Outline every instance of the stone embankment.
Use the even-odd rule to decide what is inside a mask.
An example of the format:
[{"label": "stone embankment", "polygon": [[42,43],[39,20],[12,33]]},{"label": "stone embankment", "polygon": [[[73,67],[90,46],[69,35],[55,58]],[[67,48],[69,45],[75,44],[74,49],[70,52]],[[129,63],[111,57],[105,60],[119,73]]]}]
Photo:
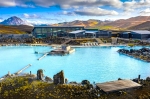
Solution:
[{"label": "stone embankment", "polygon": [[138,50],[134,49],[126,50],[128,49],[119,49],[118,52],[122,54],[128,55],[128,56],[132,57],[145,61],[150,62],[150,49],[148,48],[142,48]]}]

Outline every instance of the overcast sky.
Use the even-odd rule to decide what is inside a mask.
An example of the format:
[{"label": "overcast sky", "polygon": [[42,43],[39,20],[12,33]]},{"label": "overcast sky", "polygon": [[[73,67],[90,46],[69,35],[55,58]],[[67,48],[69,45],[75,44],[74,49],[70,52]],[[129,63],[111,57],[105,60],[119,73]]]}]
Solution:
[{"label": "overcast sky", "polygon": [[86,20],[91,19],[106,20],[110,20],[125,19],[131,17],[140,16],[150,16],[150,0],[0,0],[0,21],[1,21],[8,18],[12,16],[16,16],[28,21],[32,23],[37,23],[41,24],[41,23],[45,24],[49,24],[62,22],[66,22],[76,20]]}]

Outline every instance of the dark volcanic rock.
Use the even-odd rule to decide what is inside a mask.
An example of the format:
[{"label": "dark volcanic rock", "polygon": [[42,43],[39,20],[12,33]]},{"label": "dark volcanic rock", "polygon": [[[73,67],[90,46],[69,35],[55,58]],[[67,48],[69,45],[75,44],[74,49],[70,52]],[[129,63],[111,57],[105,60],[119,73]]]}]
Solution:
[{"label": "dark volcanic rock", "polygon": [[61,71],[55,75],[53,76],[54,84],[64,84],[65,83],[65,79],[63,70]]},{"label": "dark volcanic rock", "polygon": [[144,60],[148,62],[150,62],[150,49],[148,48],[142,48],[138,50],[132,49],[129,50],[125,49],[119,49],[118,52],[126,55],[132,56],[139,59]]}]

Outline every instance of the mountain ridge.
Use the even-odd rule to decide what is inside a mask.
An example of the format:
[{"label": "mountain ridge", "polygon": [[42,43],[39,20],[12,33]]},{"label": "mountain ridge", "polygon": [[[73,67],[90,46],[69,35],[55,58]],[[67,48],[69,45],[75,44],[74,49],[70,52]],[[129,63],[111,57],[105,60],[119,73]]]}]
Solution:
[{"label": "mountain ridge", "polygon": [[[145,24],[141,24],[148,21],[150,21],[150,16],[135,16],[137,17],[133,17],[126,19],[120,19],[113,21],[109,20],[101,21],[103,20],[94,19],[82,20],[76,20],[69,22],[65,22],[53,24],[44,24],[43,22],[43,25],[42,24],[40,25],[35,25],[33,26],[84,26],[86,28],[90,28],[105,29],[113,30],[128,29],[133,28],[137,26],[137,28],[139,24],[141,28],[142,26],[144,30],[145,29],[148,29],[143,27],[149,27]],[[0,24],[7,25],[27,25],[31,26],[31,24],[27,22],[22,20],[22,19],[15,16],[13,16],[9,18],[0,23]]]},{"label": "mountain ridge", "polygon": [[133,26],[127,29],[134,30],[150,30],[150,21],[147,21],[145,22],[135,26]]},{"label": "mountain ridge", "polygon": [[150,16],[135,16],[137,17],[133,17],[126,19],[119,19],[115,21],[108,21],[110,20],[106,21],[108,20],[103,21],[94,19],[90,19],[86,21],[79,20],[75,20],[70,22],[65,22],[57,24],[52,24],[52,26],[83,26],[87,28],[97,28],[101,29],[101,27],[105,27],[109,26],[114,28],[112,29],[127,29],[134,26],[141,24],[147,21],[150,21]]},{"label": "mountain ridge", "polygon": [[13,16],[9,18],[4,20],[5,21],[0,22],[0,24],[5,25],[28,25],[32,26],[33,25],[29,23],[16,16]]}]

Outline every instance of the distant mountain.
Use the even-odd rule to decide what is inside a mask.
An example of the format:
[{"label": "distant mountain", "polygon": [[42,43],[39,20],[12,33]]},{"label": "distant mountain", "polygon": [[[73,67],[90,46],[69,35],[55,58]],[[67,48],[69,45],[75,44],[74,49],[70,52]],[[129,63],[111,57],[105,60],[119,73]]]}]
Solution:
[{"label": "distant mountain", "polygon": [[79,20],[75,20],[71,22],[65,22],[57,24],[53,24],[52,26],[78,26],[91,27],[104,23],[104,22],[100,20],[90,19],[86,21]]},{"label": "distant mountain", "polygon": [[11,17],[1,22],[0,24],[5,25],[28,25],[32,26],[33,25],[29,23],[25,21],[24,21],[21,19],[15,16],[14,16],[12,17]]},{"label": "distant mountain", "polygon": [[145,22],[135,26],[133,26],[127,29],[134,30],[150,30],[150,21],[147,21]]},{"label": "distant mountain", "polygon": [[128,19],[121,19],[114,21],[108,20],[102,21],[100,20],[90,19],[86,21],[76,20],[71,22],[67,22],[56,24],[51,25],[53,26],[84,26],[86,28],[91,28],[106,29],[116,29],[114,30],[119,29],[127,29],[134,26],[141,24],[147,21],[150,21],[150,16],[138,16],[136,17],[132,17]]},{"label": "distant mountain", "polygon": [[136,16],[138,17],[133,17],[128,19],[124,19],[116,20],[116,21],[105,24],[107,27],[107,25],[112,26],[119,28],[126,28],[126,29],[130,27],[138,25],[142,23],[150,20],[150,16]]},{"label": "distant mountain", "polygon": [[[128,19],[121,19],[114,21],[109,20],[109,19],[104,21],[95,19],[90,19],[85,21],[81,20],[75,20],[70,22],[66,22],[54,24],[43,24],[45,23],[41,24],[34,24],[34,26],[84,26],[86,28],[90,28],[105,29],[113,30],[128,29],[148,29],[149,27],[148,28],[150,21],[150,16],[139,16],[135,17],[132,17]],[[15,16],[14,16],[12,17],[11,17],[7,19],[0,23],[0,24],[5,25],[28,25],[32,26],[32,24],[28,23],[28,22],[21,19]],[[31,31],[31,27],[28,31]]]}]

